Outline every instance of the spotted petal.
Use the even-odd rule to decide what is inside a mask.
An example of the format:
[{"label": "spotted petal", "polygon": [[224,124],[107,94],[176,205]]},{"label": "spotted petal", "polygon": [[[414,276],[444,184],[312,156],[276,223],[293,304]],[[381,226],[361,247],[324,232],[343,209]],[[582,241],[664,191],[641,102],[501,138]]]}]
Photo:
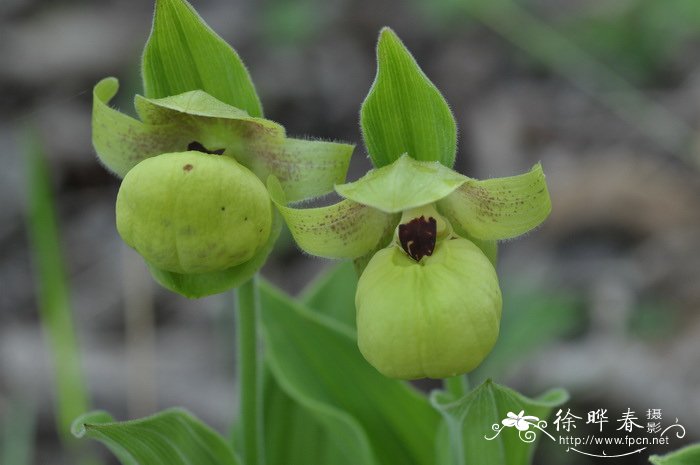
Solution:
[{"label": "spotted petal", "polygon": [[240,156],[239,161],[248,167],[262,179],[266,179],[270,175],[274,175],[280,182],[288,201],[295,202],[327,194],[333,190],[334,185],[345,180],[354,145],[323,141],[286,138],[282,145],[268,145],[264,139],[254,140],[252,150]]},{"label": "spotted petal", "polygon": [[92,138],[94,147],[101,162],[110,170],[120,177],[124,176],[131,168],[144,159],[164,153],[185,149],[192,136],[188,131],[180,129],[176,123],[145,124],[112,108],[107,105],[117,92],[119,85],[117,79],[109,77],[102,80],[95,86],[93,91]]},{"label": "spotted petal", "polygon": [[232,157],[250,169],[262,180],[273,174],[279,179],[291,202],[329,193],[335,184],[344,180],[353,146],[347,144],[286,138],[284,127],[272,121],[251,116],[244,111],[224,103],[204,92],[197,90],[155,100],[137,95],[135,102],[140,121],[125,115],[109,107],[108,103],[118,90],[118,81],[111,77],[98,82],[94,92],[93,141],[98,155],[104,164],[121,177],[143,159],[168,152],[185,151],[193,141],[212,151],[222,151],[223,155]]},{"label": "spotted petal", "polygon": [[278,180],[271,176],[267,183],[271,198],[284,218],[297,244],[309,254],[329,258],[356,258],[364,255],[375,248],[388,228],[394,228],[398,222],[398,215],[388,214],[368,206],[349,200],[345,200],[330,206],[314,208],[295,208],[287,206],[287,202]]},{"label": "spotted petal", "polygon": [[529,172],[516,176],[490,179],[481,181],[470,179],[438,203],[438,208],[453,224],[457,224],[470,235],[478,239],[487,240],[498,240],[516,237],[536,227],[546,219],[551,210],[551,203],[544,174],[541,165],[537,164]]},{"label": "spotted petal", "polygon": [[260,179],[265,179],[270,175],[277,177],[290,201],[297,201],[328,193],[335,184],[344,180],[354,146],[348,144],[287,138],[283,127],[269,120],[252,117],[243,111],[228,105],[201,91],[191,91],[176,96],[159,99],[149,99],[138,96],[136,102],[137,110],[144,121],[155,124],[176,120],[184,127],[191,127],[202,144],[209,149],[226,148],[224,155],[231,156],[254,172]]}]

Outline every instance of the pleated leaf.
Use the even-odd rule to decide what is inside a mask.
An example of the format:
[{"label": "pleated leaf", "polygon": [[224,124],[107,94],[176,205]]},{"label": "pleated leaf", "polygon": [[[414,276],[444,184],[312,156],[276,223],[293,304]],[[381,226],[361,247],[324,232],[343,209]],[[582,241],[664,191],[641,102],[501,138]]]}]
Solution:
[{"label": "pleated leaf", "polygon": [[[304,403],[298,402],[284,390],[268,370],[265,377],[264,395],[266,458],[267,465],[351,465],[376,463],[369,441],[361,426],[350,418],[334,415],[332,409],[317,408],[315,403],[308,409]],[[350,328],[355,327],[355,313],[354,298],[357,281],[357,277],[351,263],[346,260],[321,273],[302,293],[301,301],[312,311],[325,315]]]},{"label": "pleated leaf", "polygon": [[264,390],[264,433],[266,465],[351,465],[364,464],[371,465],[376,462],[370,450],[369,441],[359,425],[349,418],[334,414],[330,411],[316,410],[296,401],[283,390],[273,376],[268,372],[265,377]]},{"label": "pleated leaf", "polygon": [[439,91],[422,71],[410,53],[392,30],[387,27],[381,31],[377,47],[377,56],[378,68],[376,78],[361,108],[361,124],[364,141],[372,161],[377,168],[388,165],[405,153],[418,160],[437,161],[448,167],[453,167],[455,158],[457,139],[456,123],[447,103]]},{"label": "pleated leaf", "polygon": [[253,117],[263,116],[262,107],[249,74],[237,52],[212,30],[186,0],[157,0],[152,30],[143,54],[142,68],[145,96],[153,98],[159,98],[171,96],[194,90],[202,90],[223,102],[243,110]]},{"label": "pleated leaf", "polygon": [[[530,399],[510,389],[488,380],[461,399],[454,399],[449,393],[435,390],[431,396],[431,403],[442,415],[446,426],[441,432],[448,435],[451,453],[450,460],[440,462],[455,465],[483,464],[514,465],[529,465],[537,440],[552,440],[534,426],[527,432],[520,433],[516,428],[505,428],[501,422],[508,417],[509,411],[517,414],[522,411],[527,415],[546,421],[554,408],[567,401],[568,395],[564,390],[558,389],[552,390],[535,399]],[[448,443],[447,439],[438,439],[438,445]],[[523,441],[523,437],[528,440],[532,439],[532,442]],[[497,431],[496,426],[502,431]]]},{"label": "pleated leaf", "polygon": [[72,427],[73,434],[79,438],[87,437],[98,440],[110,449],[123,465],[240,465],[241,463],[231,447],[220,435],[183,409],[176,408],[166,410],[155,415],[132,421],[115,422],[108,413],[101,411],[88,413],[75,420]]}]

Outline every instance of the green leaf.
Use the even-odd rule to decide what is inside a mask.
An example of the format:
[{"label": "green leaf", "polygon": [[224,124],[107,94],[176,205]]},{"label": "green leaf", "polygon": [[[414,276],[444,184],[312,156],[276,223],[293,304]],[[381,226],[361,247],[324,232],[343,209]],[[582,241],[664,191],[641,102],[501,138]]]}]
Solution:
[{"label": "green leaf", "polygon": [[183,0],[157,0],[152,30],[143,54],[142,73],[146,97],[159,98],[175,95],[194,90],[202,90],[221,101],[245,111],[252,116],[259,117],[263,116],[262,107],[249,74],[237,53],[206,24],[189,3]]},{"label": "green leaf", "polygon": [[[285,393],[268,370],[264,385],[266,460],[267,465],[284,465],[293,464],[316,465],[352,465],[376,462],[367,437],[361,426],[351,418],[335,417],[330,409],[327,413],[306,407]],[[301,300],[311,309],[321,314],[326,315],[351,328],[355,325],[354,296],[357,282],[357,278],[351,262],[345,261],[331,267],[324,272],[302,292]],[[318,419],[319,415],[327,417],[323,422]],[[360,454],[351,451],[360,451],[364,458]]]},{"label": "green leaf", "polygon": [[655,465],[697,465],[700,461],[700,444],[694,444],[662,456],[657,455],[653,455],[648,458],[650,462]]},{"label": "green leaf", "polygon": [[[433,465],[433,443],[439,417],[425,399],[406,384],[383,377],[364,360],[357,348],[355,334],[347,326],[296,303],[267,283],[261,287],[262,317],[269,365],[275,378],[287,394],[310,411],[329,428],[339,432],[344,425],[347,449],[356,464],[376,463],[409,465],[414,464]],[[372,450],[359,449],[367,441]],[[376,461],[369,458],[373,455]]]},{"label": "green leaf", "polygon": [[100,441],[110,449],[123,465],[240,465],[240,461],[228,443],[217,433],[183,409],[174,408],[166,410],[155,415],[132,421],[115,422],[108,413],[100,411],[91,412],[83,415],[75,420],[72,427],[73,434],[79,438],[87,437]]},{"label": "green leaf", "polygon": [[[334,416],[331,410],[307,408],[286,394],[268,370],[264,388],[266,425],[265,433],[267,465],[284,465],[293,464],[316,465],[345,465],[370,464],[376,462],[367,437],[361,426],[351,418]],[[324,272],[302,292],[301,300],[312,310],[332,318],[350,328],[355,327],[355,315],[354,296],[357,282],[357,278],[351,262],[345,261],[331,267]],[[327,417],[323,422],[318,419],[319,415]],[[364,458],[359,454],[351,451],[360,451]]]},{"label": "green leaf", "polygon": [[307,307],[329,317],[354,329],[356,325],[355,318],[355,294],[358,280],[358,276],[351,262],[343,261],[322,272],[301,294],[300,299]]},{"label": "green leaf", "polygon": [[376,78],[361,108],[361,124],[364,141],[374,165],[378,167],[388,165],[405,153],[418,160],[437,161],[448,167],[453,167],[456,153],[457,132],[455,120],[444,98],[423,72],[409,52],[391,29],[385,28],[381,31],[377,47],[378,68]]},{"label": "green leaf", "polygon": [[331,206],[305,209],[288,207],[282,188],[276,178],[271,176],[268,180],[267,187],[273,201],[284,218],[297,244],[307,253],[328,258],[354,258],[362,255],[373,249],[388,228],[394,228],[399,219],[375,209],[349,200],[345,200]]},{"label": "green leaf", "polygon": [[327,408],[308,399],[299,403],[283,389],[273,376],[268,373],[264,387],[265,435],[264,433],[266,465],[287,465],[292,464],[315,465],[372,465],[377,463],[366,434],[356,421],[341,411]]},{"label": "green leaf", "polygon": [[376,208],[386,213],[394,213],[429,204],[437,201],[447,196],[470,179],[436,162],[418,161],[405,154],[391,164],[371,171],[357,181],[336,186],[336,192],[347,199]]},{"label": "green leaf", "polygon": [[147,262],[150,271],[153,276],[163,287],[189,298],[198,298],[223,292],[239,286],[247,281],[263,266],[274,247],[277,238],[281,230],[282,222],[280,216],[273,211],[273,220],[269,238],[263,247],[248,261],[222,271],[202,273],[185,274],[168,271],[160,269]]},{"label": "green leaf", "polygon": [[[566,402],[568,395],[564,390],[558,389],[549,391],[536,399],[529,399],[510,389],[488,380],[461,399],[456,400],[448,393],[441,391],[434,391],[431,396],[431,401],[435,408],[443,415],[452,448],[452,464],[456,465],[477,464],[526,465],[530,463],[536,442],[527,443],[520,438],[517,429],[504,427],[501,421],[507,417],[508,412],[518,413],[524,410],[525,414],[535,416],[542,420],[547,420],[553,408]],[[534,426],[529,429],[538,437],[544,436],[544,440],[551,440]],[[498,433],[493,440],[487,440]],[[494,427],[502,429],[499,433]]]},{"label": "green leaf", "polygon": [[546,219],[552,208],[544,173],[540,164],[536,164],[529,172],[517,176],[480,180],[469,180],[451,194],[438,202],[438,208],[453,224],[457,224],[470,235],[478,239],[489,240],[498,240],[516,237],[536,227]]}]

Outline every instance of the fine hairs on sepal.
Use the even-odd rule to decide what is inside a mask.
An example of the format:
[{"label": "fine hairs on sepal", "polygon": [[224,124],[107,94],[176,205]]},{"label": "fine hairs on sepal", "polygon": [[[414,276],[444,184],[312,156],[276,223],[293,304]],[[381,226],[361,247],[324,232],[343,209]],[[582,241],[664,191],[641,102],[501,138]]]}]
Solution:
[{"label": "fine hairs on sepal", "polygon": [[[475,179],[454,170],[457,148],[457,122],[447,102],[394,31],[383,27],[377,40],[377,73],[360,110],[360,131],[373,168],[351,183],[346,178],[354,145],[310,136],[294,137],[280,123],[266,118],[251,76],[237,52],[212,30],[186,0],[156,0],[152,29],[142,56],[143,93],[134,96],[135,118],[109,106],[120,87],[115,77],[103,79],[93,87],[92,140],[99,160],[121,180],[115,208],[117,231],[125,243],[140,255],[154,280],[166,289],[191,299],[227,293],[208,302],[191,302],[192,311],[221,304],[224,311],[204,314],[222,337],[227,353],[198,355],[197,360],[235,365],[235,409],[223,402],[221,412],[231,412],[227,439],[183,409],[169,409],[139,419],[119,421],[85,403],[71,430],[73,436],[100,440],[125,465],[330,465],[433,465],[437,464],[528,465],[531,461],[534,437],[516,438],[508,428],[536,418],[545,420],[567,397],[561,390],[530,399],[488,380],[470,390],[466,376],[490,357],[498,364],[505,353],[492,354],[493,347],[522,350],[523,331],[510,341],[500,327],[504,296],[496,269],[498,242],[525,234],[545,221],[552,207],[542,165],[516,176]],[[319,273],[320,277],[296,297],[270,283],[261,274],[285,225],[303,254],[346,261]],[[144,321],[133,314],[149,306],[137,304],[142,295],[129,286],[125,295],[127,335],[138,334]],[[312,268],[273,264],[275,280],[294,288]],[[443,389],[435,389],[429,396],[406,379],[445,378]],[[65,357],[63,340],[54,341],[59,369]],[[178,331],[177,344],[188,353],[188,336]],[[281,4],[263,8],[266,21],[269,7],[277,14],[290,12]],[[58,387],[72,395],[73,374]],[[159,309],[175,299],[159,295],[155,303]],[[282,247],[277,262],[288,261],[288,247]],[[222,345],[206,343],[202,350]],[[67,299],[58,299],[58,311]],[[140,370],[139,375],[160,371]]]},{"label": "fine hairs on sepal", "polygon": [[281,230],[279,214],[274,210],[263,181],[272,175],[279,179],[286,201],[301,201],[331,192],[336,184],[344,182],[353,148],[350,144],[289,137],[282,125],[262,117],[262,107],[249,73],[236,51],[218,36],[185,0],[157,0],[152,28],[142,56],[142,72],[145,94],[135,96],[134,103],[138,119],[127,116],[108,106],[119,88],[115,78],[104,79],[95,86],[93,94],[93,143],[100,161],[118,176],[124,178],[117,201],[117,224],[124,241],[143,256],[153,277],[163,286],[185,296],[196,298],[225,291],[245,283],[263,266]]},{"label": "fine hairs on sepal", "polygon": [[362,106],[361,124],[364,143],[375,167],[357,181],[335,185],[335,191],[344,199],[334,205],[315,208],[291,207],[276,179],[270,178],[267,184],[273,202],[285,221],[299,247],[307,253],[328,258],[351,258],[360,277],[355,299],[357,315],[358,344],[362,353],[375,368],[386,376],[407,379],[426,377],[442,378],[469,372],[483,361],[497,340],[502,302],[495,266],[498,254],[497,241],[517,237],[540,225],[551,212],[551,203],[542,166],[538,163],[528,172],[515,176],[482,180],[470,178],[453,170],[456,148],[456,122],[445,100],[392,30],[383,28],[377,46],[377,75]]}]

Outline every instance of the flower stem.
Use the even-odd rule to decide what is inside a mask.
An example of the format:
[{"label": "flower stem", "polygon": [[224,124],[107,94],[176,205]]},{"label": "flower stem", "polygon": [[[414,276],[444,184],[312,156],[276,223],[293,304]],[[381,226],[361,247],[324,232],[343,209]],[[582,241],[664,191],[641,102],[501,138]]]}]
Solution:
[{"label": "flower stem", "polygon": [[237,292],[237,356],[238,380],[240,388],[239,403],[240,421],[239,434],[243,463],[250,465],[262,465],[263,461],[262,446],[262,412],[261,371],[259,366],[257,330],[260,312],[260,303],[258,287],[258,280],[257,275],[240,287]]},{"label": "flower stem", "polygon": [[454,399],[459,399],[465,396],[469,391],[469,384],[468,375],[465,374],[444,379],[444,387],[446,391],[453,395]]}]

